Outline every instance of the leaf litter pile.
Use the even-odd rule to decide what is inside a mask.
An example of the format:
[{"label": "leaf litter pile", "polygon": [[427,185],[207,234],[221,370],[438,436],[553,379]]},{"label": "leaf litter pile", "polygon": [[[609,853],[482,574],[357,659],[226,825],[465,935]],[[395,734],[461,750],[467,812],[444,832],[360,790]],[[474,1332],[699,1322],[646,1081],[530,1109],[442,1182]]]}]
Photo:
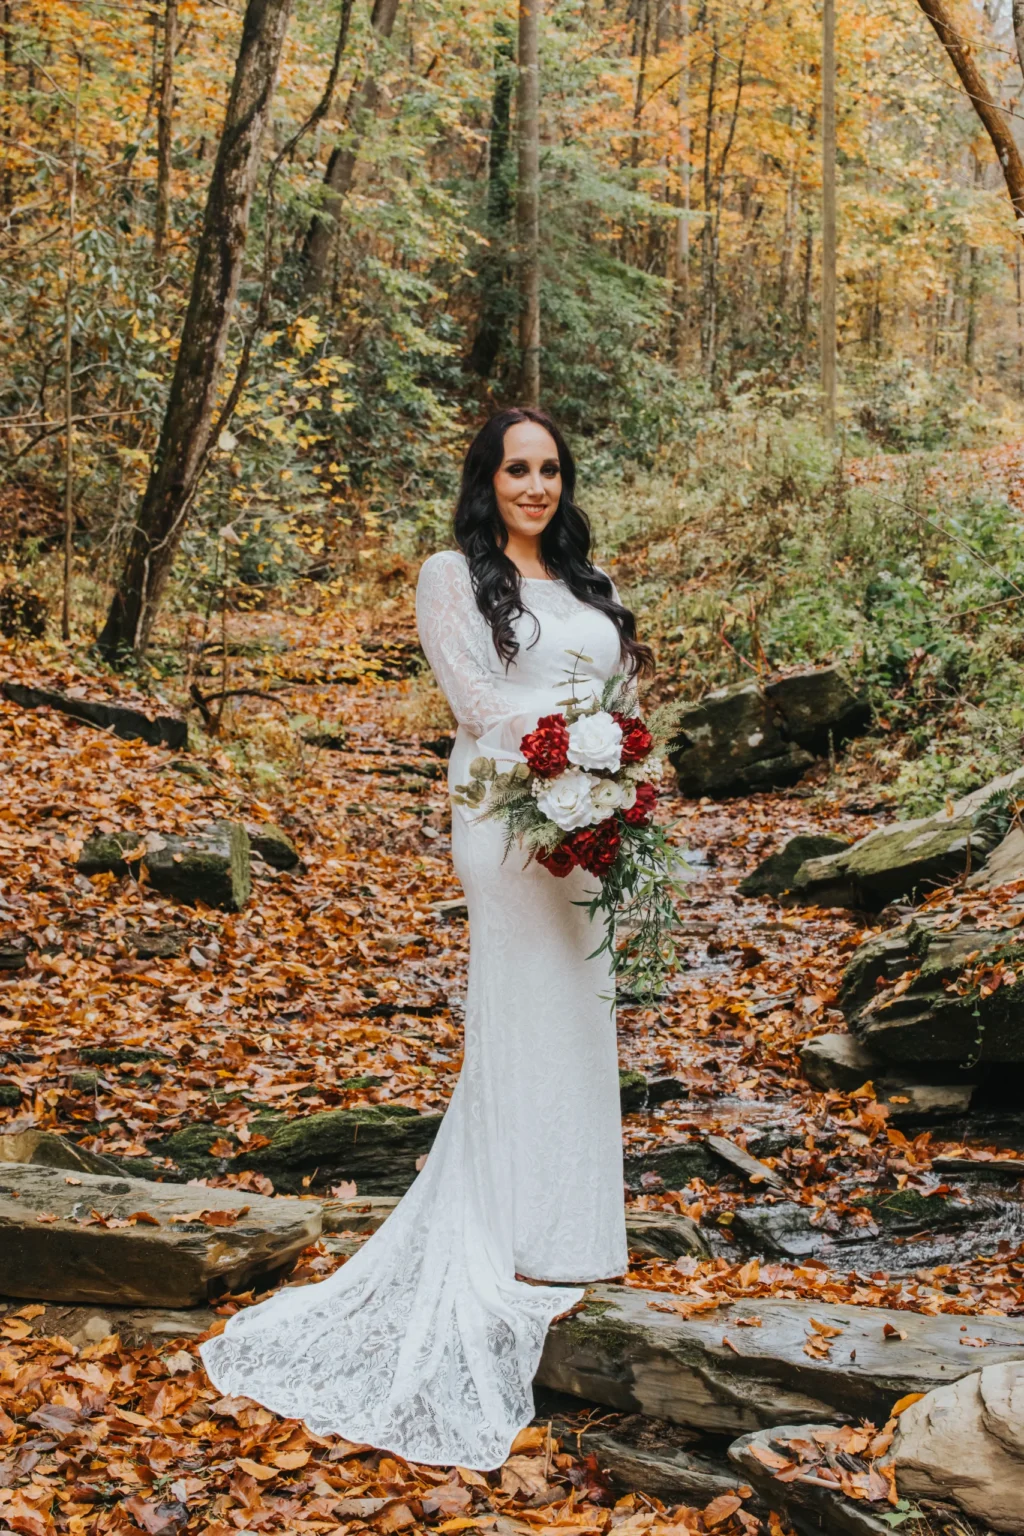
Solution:
[{"label": "leaf litter pile", "polygon": [[[228,1172],[232,1155],[261,1145],[260,1119],[375,1104],[437,1111],[445,1106],[459,1072],[468,933],[450,860],[443,732],[431,719],[422,681],[377,664],[352,618],[304,624],[280,620],[272,667],[290,717],[265,701],[241,701],[228,731],[190,755],[123,740],[47,710],[26,711],[0,700],[0,749],[7,787],[0,827],[0,1131],[54,1130],[94,1152],[174,1170],[161,1145],[197,1121],[218,1128],[209,1150],[219,1169],[196,1190],[196,1218],[218,1223],[216,1184],[274,1193],[264,1174]],[[740,1211],[784,1199],[806,1208],[813,1225],[841,1234],[872,1223],[871,1195],[910,1191],[931,1199],[958,1193],[931,1170],[937,1152],[991,1160],[1003,1148],[947,1146],[935,1135],[907,1136],[892,1126],[869,1085],[851,1095],[815,1092],[801,1075],[796,1051],[809,1036],[842,1026],[833,1001],[844,961],[866,934],[847,913],[809,909],[798,914],[733,894],[734,880],[796,832],[838,830],[857,837],[877,823],[858,803],[875,794],[869,766],[852,764],[838,793],[760,795],[724,806],[663,797],[662,816],[695,860],[683,930],[687,960],[658,1009],[620,1009],[622,1068],[678,1079],[683,1097],[623,1119],[627,1156],[715,1134],[743,1149],[766,1126],[781,1134],[779,1150],[761,1154],[781,1189],[729,1173],[673,1190],[645,1175],[633,1206],[693,1216],[712,1240],[712,1259],[636,1260],[627,1282],[663,1292],[663,1305],[691,1315],[728,1308],[734,1299],[793,1297],[980,1317],[963,1340],[984,1348],[982,1315],[1024,1313],[1024,1250],[1010,1245],[928,1268],[865,1272],[814,1258],[780,1263],[747,1256],[732,1229]],[[461,1529],[782,1532],[748,1511],[746,1488],[699,1511],[633,1494],[618,1500],[593,1458],[541,1427],[525,1431],[500,1475],[425,1468],[309,1432],[244,1400],[219,1399],[197,1366],[194,1345],[128,1347],[115,1336],[79,1345],[39,1328],[40,1308],[12,1303],[0,1317],[0,1519],[14,1532],[194,1532]],[[256,861],[252,900],[237,914],[180,905],[147,886],[144,865],[125,877],[79,875],[73,863],[91,833],[177,834],[224,819],[282,826],[304,861],[289,873]],[[39,648],[5,657],[7,676],[63,691],[110,697],[115,686]],[[320,1279],[345,1259],[318,1243],[306,1251],[288,1283]],[[808,1328],[807,1354],[828,1354],[829,1326]],[[261,688],[265,674],[238,664],[228,682]],[[410,652],[407,626],[389,639],[399,672]],[[835,1447],[819,1447],[792,1465],[819,1464]],[[166,698],[118,697],[166,713]],[[251,1297],[223,1298],[224,1317]],[[263,772],[252,743],[278,767]]]}]

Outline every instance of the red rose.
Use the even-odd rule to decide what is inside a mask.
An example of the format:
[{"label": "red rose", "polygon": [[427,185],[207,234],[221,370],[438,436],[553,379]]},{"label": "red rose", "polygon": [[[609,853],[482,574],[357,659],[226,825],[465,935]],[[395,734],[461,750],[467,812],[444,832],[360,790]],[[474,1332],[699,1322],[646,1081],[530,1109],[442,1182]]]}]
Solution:
[{"label": "red rose", "polygon": [[572,848],[567,841],[560,844],[549,852],[540,852],[536,854],[536,861],[557,878],[565,878],[576,865],[577,861]]},{"label": "red rose", "polygon": [[648,782],[642,782],[636,785],[636,800],[631,808],[622,812],[623,819],[628,825],[639,827],[647,825],[651,821],[657,802],[657,792],[654,786]]},{"label": "red rose", "polygon": [[621,835],[614,817],[608,817],[595,826],[581,829],[572,834],[569,842],[576,861],[591,874],[601,877],[610,869],[618,854],[621,841]]},{"label": "red rose", "polygon": [[613,712],[613,718],[622,730],[621,761],[624,764],[640,761],[652,750],[653,739],[649,730],[640,716],[625,716],[617,712]]},{"label": "red rose", "polygon": [[555,777],[564,771],[568,764],[569,735],[564,716],[559,713],[539,718],[536,728],[522,738],[520,748],[530,769],[542,778]]}]

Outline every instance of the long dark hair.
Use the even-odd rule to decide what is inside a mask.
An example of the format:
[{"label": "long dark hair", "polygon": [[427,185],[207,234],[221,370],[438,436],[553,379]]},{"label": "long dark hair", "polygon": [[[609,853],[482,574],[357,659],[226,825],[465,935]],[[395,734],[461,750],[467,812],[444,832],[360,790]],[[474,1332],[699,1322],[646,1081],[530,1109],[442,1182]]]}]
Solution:
[{"label": "long dark hair", "polygon": [[545,568],[580,600],[605,614],[618,630],[622,657],[629,676],[651,672],[655,661],[651,649],[637,640],[635,619],[631,612],[614,599],[611,580],[590,562],[591,531],[588,517],[574,502],[576,468],[572,453],[554,421],[544,411],[522,407],[506,409],[493,416],[476,435],[467,452],[454,520],[455,540],[466,556],[478,607],[490,625],[497,655],[508,667],[520,649],[513,628],[514,620],[528,610],[522,601],[520,572],[506,553],[507,531],[499,513],[493,481],[504,457],[504,437],[511,426],[528,421],[545,428],[556,444],[563,486],[558,508],[541,535],[540,554]]}]

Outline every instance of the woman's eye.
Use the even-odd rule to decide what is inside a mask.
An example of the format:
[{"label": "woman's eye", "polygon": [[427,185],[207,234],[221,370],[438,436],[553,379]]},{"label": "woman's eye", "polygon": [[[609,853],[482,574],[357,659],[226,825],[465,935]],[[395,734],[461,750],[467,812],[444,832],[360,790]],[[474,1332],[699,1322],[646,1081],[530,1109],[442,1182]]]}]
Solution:
[{"label": "woman's eye", "polygon": [[526,471],[526,465],[521,464],[513,464],[507,467],[507,473],[516,477],[521,477]]},{"label": "woman's eye", "polygon": [[545,477],[552,478],[557,476],[560,471],[560,465],[556,462],[548,462],[542,468],[542,473]]}]

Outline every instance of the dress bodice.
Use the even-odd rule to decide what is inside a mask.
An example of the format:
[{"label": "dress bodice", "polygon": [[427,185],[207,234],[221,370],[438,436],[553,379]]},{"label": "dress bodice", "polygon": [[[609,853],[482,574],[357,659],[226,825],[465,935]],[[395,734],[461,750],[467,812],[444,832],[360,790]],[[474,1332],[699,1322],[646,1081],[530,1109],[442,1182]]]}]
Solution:
[{"label": "dress bodice", "polygon": [[570,699],[573,689],[580,700],[599,693],[604,682],[622,669],[619,635],[609,617],[579,599],[560,581],[524,578],[522,588],[524,611],[513,623],[519,651],[507,668],[495,650],[491,630],[476,602],[465,555],[457,551],[444,551],[429,558],[422,567],[417,588],[417,621],[423,649],[458,721],[468,735],[499,749],[517,748],[521,716],[552,712]]}]

